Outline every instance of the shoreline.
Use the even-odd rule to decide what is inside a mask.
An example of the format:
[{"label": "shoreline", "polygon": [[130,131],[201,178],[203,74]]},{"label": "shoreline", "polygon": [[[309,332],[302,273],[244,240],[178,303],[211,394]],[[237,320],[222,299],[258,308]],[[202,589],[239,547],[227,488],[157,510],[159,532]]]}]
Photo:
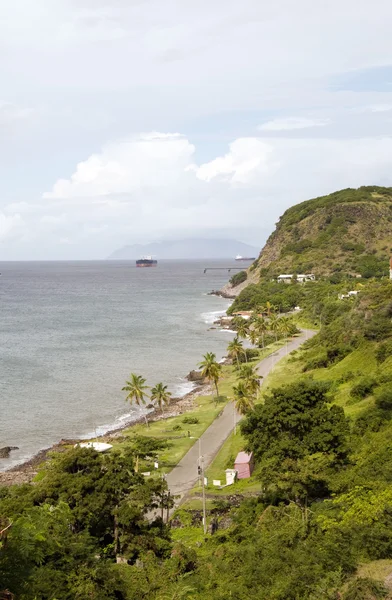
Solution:
[{"label": "shoreline", "polygon": [[[191,378],[192,369],[185,377],[188,381],[194,383],[194,387],[181,396],[172,396],[169,406],[165,407],[164,414],[158,407],[148,410],[144,413],[129,419],[120,424],[114,424],[102,433],[77,437],[63,438],[47,447],[39,450],[29,457],[0,471],[0,486],[7,486],[18,484],[30,483],[36,475],[39,465],[48,460],[51,452],[63,452],[71,445],[96,440],[100,440],[109,443],[120,436],[123,431],[145,422],[145,415],[150,422],[166,419],[191,411],[195,398],[201,395],[209,394],[211,386],[208,382]],[[228,329],[217,322],[213,321],[207,331],[215,328],[223,330]],[[226,364],[227,358],[224,354],[219,362]],[[223,316],[226,310],[218,311]],[[219,320],[218,316],[214,317]]]},{"label": "shoreline", "polygon": [[[18,485],[26,483],[30,483],[37,474],[39,465],[49,459],[50,452],[62,452],[72,445],[97,439],[109,443],[119,437],[123,431],[146,421],[144,416],[139,416],[134,419],[110,430],[102,434],[88,438],[70,438],[62,439],[48,447],[39,451],[30,458],[4,471],[0,471],[0,486],[5,486]],[[181,396],[172,398],[169,406],[163,412],[157,407],[145,414],[149,422],[153,422],[171,418],[191,411],[195,398],[201,395],[208,394],[212,386],[207,382],[197,382],[192,390]]]}]

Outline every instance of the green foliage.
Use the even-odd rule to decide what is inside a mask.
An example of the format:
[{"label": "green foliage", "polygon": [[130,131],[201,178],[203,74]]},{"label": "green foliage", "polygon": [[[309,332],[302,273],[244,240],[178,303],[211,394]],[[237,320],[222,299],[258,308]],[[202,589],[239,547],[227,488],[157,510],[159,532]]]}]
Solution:
[{"label": "green foliage", "polygon": [[232,314],[240,310],[250,310],[257,309],[269,302],[282,312],[287,312],[291,310],[300,303],[303,296],[303,285],[287,285],[280,283],[268,281],[264,281],[259,284],[249,284],[234,301],[228,310],[228,314]]},{"label": "green foliage", "polygon": [[388,357],[392,356],[392,341],[391,341],[380,344],[375,351],[376,358],[378,363],[380,364],[384,362]]},{"label": "green foliage", "polygon": [[247,275],[246,271],[240,271],[232,276],[230,280],[229,280],[231,285],[234,287],[235,287],[247,280]]},{"label": "green foliage", "polygon": [[356,271],[358,271],[363,278],[380,277],[385,276],[388,271],[388,260],[385,258],[381,258],[374,255],[364,255],[357,258],[354,263]]},{"label": "green foliage", "polygon": [[343,596],[343,600],[377,600],[387,598],[388,594],[388,590],[380,582],[367,578],[357,578],[349,585],[347,590]]},{"label": "green foliage", "polygon": [[389,386],[388,388],[381,389],[377,395],[375,401],[376,407],[387,411],[392,411],[392,391]]},{"label": "green foliage", "polygon": [[264,405],[257,405],[242,423],[241,430],[247,442],[247,449],[252,451],[259,462],[259,473],[265,487],[280,495],[297,498],[303,498],[309,495],[326,493],[325,471],[339,464],[347,455],[347,441],[348,427],[342,408],[335,406],[328,408],[326,394],[328,389],[327,385],[309,380],[304,380],[299,383],[273,390],[265,399]]},{"label": "green foliage", "polygon": [[365,377],[360,380],[351,388],[350,395],[355,398],[364,398],[370,394],[371,394],[373,390],[377,384],[377,381],[372,377]]},{"label": "green foliage", "polygon": [[182,420],[183,423],[186,424],[197,424],[199,423],[199,419],[197,417],[189,415],[190,416],[185,416]]}]

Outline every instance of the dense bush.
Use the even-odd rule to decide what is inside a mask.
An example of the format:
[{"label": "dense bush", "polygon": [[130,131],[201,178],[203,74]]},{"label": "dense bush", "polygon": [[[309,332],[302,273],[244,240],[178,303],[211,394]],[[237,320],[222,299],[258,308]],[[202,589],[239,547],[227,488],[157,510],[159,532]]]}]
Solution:
[{"label": "dense bush", "polygon": [[377,394],[376,396],[375,403],[378,408],[389,411],[392,410],[392,389],[388,388],[381,389]]},{"label": "dense bush", "polygon": [[356,270],[360,273],[363,278],[382,277],[388,274],[388,262],[386,259],[380,258],[374,255],[365,255],[358,257],[355,261],[354,266]]},{"label": "dense bush", "polygon": [[185,416],[182,420],[183,423],[186,424],[197,424],[199,423],[199,419],[197,417],[188,415],[190,416]]},{"label": "dense bush", "polygon": [[349,585],[347,590],[343,596],[343,600],[381,600],[388,597],[388,591],[382,583],[369,578],[357,578]]},{"label": "dense bush", "polygon": [[370,377],[364,377],[357,383],[353,386],[350,392],[350,395],[355,398],[364,398],[370,394],[371,394],[373,390],[376,386],[377,382],[374,378]]},{"label": "dense bush", "polygon": [[246,271],[240,271],[232,276],[229,281],[232,286],[235,287],[247,280],[247,275]]},{"label": "dense bush", "polygon": [[392,340],[391,342],[387,342],[379,345],[376,350],[375,353],[376,358],[378,363],[380,364],[384,362],[388,357],[392,355]]}]

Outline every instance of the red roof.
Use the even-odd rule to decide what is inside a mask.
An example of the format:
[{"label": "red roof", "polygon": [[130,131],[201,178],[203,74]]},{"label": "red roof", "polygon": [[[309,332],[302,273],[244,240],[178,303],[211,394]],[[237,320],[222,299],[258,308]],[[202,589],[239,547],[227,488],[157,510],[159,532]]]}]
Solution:
[{"label": "red roof", "polygon": [[240,452],[239,452],[235,460],[235,464],[248,464],[250,461],[252,457],[252,453],[248,454],[242,451]]}]

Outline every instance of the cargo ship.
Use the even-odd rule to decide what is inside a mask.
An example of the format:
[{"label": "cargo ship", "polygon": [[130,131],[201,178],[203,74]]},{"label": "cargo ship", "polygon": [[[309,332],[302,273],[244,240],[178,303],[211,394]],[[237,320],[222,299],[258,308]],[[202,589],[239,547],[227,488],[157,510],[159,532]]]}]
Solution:
[{"label": "cargo ship", "polygon": [[244,257],[240,255],[237,255],[235,258],[236,261],[254,261],[255,259],[255,257]]},{"label": "cargo ship", "polygon": [[137,260],[136,261],[136,267],[156,267],[157,265],[157,260],[153,259],[152,256],[144,256]]}]

